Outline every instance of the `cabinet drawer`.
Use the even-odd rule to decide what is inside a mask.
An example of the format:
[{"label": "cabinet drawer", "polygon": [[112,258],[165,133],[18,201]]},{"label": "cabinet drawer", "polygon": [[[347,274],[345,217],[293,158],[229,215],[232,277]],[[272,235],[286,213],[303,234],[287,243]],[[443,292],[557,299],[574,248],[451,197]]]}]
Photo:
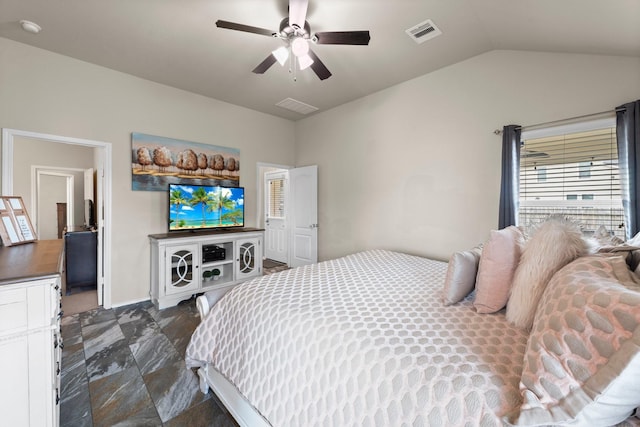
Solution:
[{"label": "cabinet drawer", "polygon": [[13,331],[17,329],[26,328],[28,324],[27,295],[27,290],[23,288],[21,289],[13,289],[0,292],[0,334],[1,334]]}]

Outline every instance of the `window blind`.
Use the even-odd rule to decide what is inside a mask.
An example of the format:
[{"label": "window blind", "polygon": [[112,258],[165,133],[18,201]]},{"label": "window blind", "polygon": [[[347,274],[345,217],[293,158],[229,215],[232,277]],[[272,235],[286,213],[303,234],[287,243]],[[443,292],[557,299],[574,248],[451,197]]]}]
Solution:
[{"label": "window blind", "polygon": [[284,192],[284,179],[276,179],[268,181],[269,195],[269,214],[268,214],[270,218],[282,218],[285,216],[284,209]]},{"label": "window blind", "polygon": [[526,226],[540,222],[550,214],[560,214],[570,217],[578,222],[586,233],[594,232],[601,225],[619,237],[624,238],[624,217],[622,208],[615,127],[523,140],[521,144],[520,171],[519,224]]}]

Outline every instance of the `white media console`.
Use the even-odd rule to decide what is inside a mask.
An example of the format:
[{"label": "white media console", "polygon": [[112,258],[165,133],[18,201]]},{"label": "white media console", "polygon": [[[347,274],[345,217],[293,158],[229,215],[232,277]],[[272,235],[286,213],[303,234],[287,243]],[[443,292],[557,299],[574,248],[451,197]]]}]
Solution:
[{"label": "white media console", "polygon": [[149,235],[151,246],[151,300],[159,310],[172,306],[196,294],[207,292],[214,300],[218,299],[237,284],[262,274],[262,263],[264,230],[253,228],[243,228],[192,232],[177,232]]}]

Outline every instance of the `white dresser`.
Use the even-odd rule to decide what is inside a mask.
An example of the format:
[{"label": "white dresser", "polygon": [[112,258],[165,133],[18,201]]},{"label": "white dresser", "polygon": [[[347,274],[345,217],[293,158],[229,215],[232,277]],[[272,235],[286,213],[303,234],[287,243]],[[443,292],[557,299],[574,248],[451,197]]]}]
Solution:
[{"label": "white dresser", "polygon": [[0,417],[3,425],[20,426],[57,427],[59,423],[59,408],[61,357],[60,316],[61,280],[59,272],[61,266],[62,240],[50,240],[9,247],[0,247]]}]

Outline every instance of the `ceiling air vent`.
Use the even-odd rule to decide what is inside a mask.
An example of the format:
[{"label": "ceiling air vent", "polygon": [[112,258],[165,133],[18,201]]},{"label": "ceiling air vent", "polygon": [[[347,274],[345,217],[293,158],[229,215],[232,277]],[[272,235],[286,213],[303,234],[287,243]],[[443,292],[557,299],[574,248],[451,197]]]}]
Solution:
[{"label": "ceiling air vent", "polygon": [[294,99],[290,98],[286,98],[276,104],[276,106],[296,112],[302,114],[308,114],[314,112],[318,110],[318,108]]},{"label": "ceiling air vent", "polygon": [[419,44],[438,36],[442,34],[441,30],[439,30],[431,20],[427,20],[406,30],[406,32],[415,42]]}]

